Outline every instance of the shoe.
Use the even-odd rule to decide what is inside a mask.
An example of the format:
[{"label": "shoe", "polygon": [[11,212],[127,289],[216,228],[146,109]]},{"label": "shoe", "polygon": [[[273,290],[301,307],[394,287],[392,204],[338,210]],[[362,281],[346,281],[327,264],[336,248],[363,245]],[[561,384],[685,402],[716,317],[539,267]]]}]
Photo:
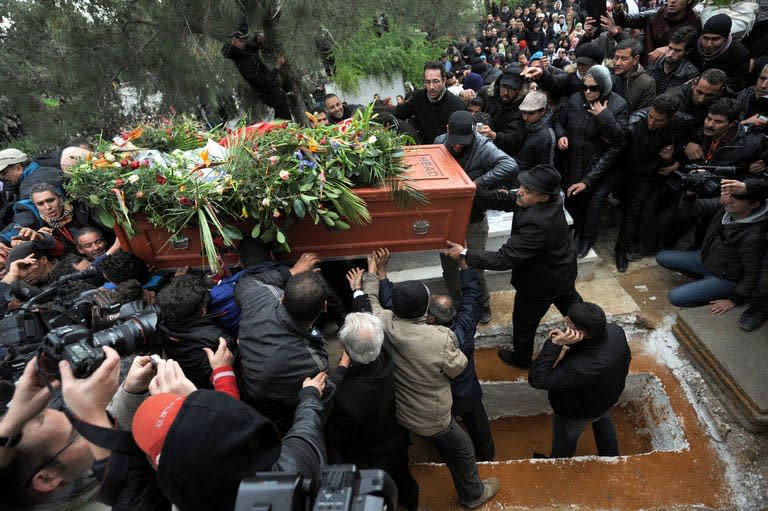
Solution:
[{"label": "shoe", "polygon": [[511,350],[502,348],[498,350],[498,356],[505,364],[513,366],[522,369],[528,369],[531,367],[532,363],[531,359],[523,360],[522,357],[517,356],[515,352]]},{"label": "shoe", "polygon": [[492,315],[491,310],[489,306],[485,307],[484,306],[480,315],[479,322],[481,324],[486,324],[490,322],[491,320]]},{"label": "shoe", "polygon": [[577,258],[580,259],[584,258],[589,252],[593,245],[593,242],[588,241],[583,239],[580,239],[577,246]]},{"label": "shoe", "polygon": [[534,452],[532,456],[533,459],[550,459],[550,456],[539,452]]},{"label": "shoe", "polygon": [[623,273],[627,271],[628,265],[628,260],[626,250],[622,247],[617,246],[615,249],[615,262],[618,272]]},{"label": "shoe", "polygon": [[474,500],[469,502],[463,502],[460,504],[464,507],[471,509],[477,508],[495,496],[499,489],[500,484],[498,478],[494,477],[491,477],[486,479],[482,480],[483,488],[483,492],[481,496]]},{"label": "shoe", "polygon": [[739,323],[741,329],[750,332],[758,329],[764,323],[768,320],[768,305],[752,305],[742,313]]}]

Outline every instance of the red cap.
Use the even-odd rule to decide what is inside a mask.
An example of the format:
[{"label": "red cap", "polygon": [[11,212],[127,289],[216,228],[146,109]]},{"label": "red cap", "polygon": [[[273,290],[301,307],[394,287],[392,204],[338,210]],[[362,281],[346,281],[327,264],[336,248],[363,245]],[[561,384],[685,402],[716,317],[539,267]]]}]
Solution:
[{"label": "red cap", "polygon": [[519,41],[518,45],[520,49],[526,49],[527,45],[527,42],[524,40],[520,41]]},{"label": "red cap", "polygon": [[136,443],[149,458],[155,469],[157,468],[164,441],[168,432],[180,410],[185,398],[176,394],[168,393],[162,393],[151,396],[140,405],[134,416],[132,424],[132,432]]}]

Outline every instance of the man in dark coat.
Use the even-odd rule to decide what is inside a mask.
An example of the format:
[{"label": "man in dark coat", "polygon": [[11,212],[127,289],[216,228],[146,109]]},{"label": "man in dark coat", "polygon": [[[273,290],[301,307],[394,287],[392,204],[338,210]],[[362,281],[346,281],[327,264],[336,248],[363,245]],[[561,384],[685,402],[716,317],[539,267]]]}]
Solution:
[{"label": "man in dark coat", "polygon": [[566,319],[567,330],[553,329],[529,373],[529,384],[535,388],[547,390],[549,401],[554,411],[552,448],[551,457],[556,458],[574,456],[578,439],[585,426],[591,423],[599,456],[619,456],[619,451],[615,428],[610,416],[610,410],[617,402],[624,388],[632,356],[623,329],[615,324],[607,324],[605,314],[599,306],[582,301],[570,307]]},{"label": "man in dark coat", "polygon": [[699,128],[703,125],[709,106],[717,100],[725,95],[727,78],[724,72],[719,69],[706,69],[692,84],[685,84],[678,87],[669,88],[666,92],[679,101],[679,108],[677,117],[680,125],[681,132],[691,132]]},{"label": "man in dark coat", "polygon": [[697,34],[693,28],[685,26],[679,29],[673,33],[664,55],[655,61],[647,64],[646,70],[656,83],[656,93],[661,94],[672,88],[683,85],[700,74],[699,70],[691,63],[688,57],[697,38]]},{"label": "man in dark coat", "polygon": [[[207,347],[215,351],[219,344],[219,337],[228,337],[211,318],[206,316],[208,296],[208,291],[199,278],[190,275],[183,275],[176,278],[158,292],[156,299],[156,303],[160,310],[160,323],[158,331],[166,356],[177,361],[186,375],[198,388],[214,389],[210,380],[212,369],[203,348]],[[232,342],[230,349],[236,350],[236,346]]]},{"label": "man in dark coat", "polygon": [[426,63],[424,67],[424,81],[425,87],[414,92],[406,102],[396,106],[393,112],[397,118],[406,120],[413,117],[415,126],[422,142],[427,143],[432,143],[438,135],[445,133],[449,117],[453,112],[466,109],[462,99],[448,91],[445,82],[445,71],[440,62],[435,61]]},{"label": "man in dark coat", "polygon": [[716,14],[707,20],[703,28],[697,44],[697,51],[691,53],[691,61],[700,70],[715,68],[723,70],[728,78],[728,86],[734,91],[739,92],[746,84],[746,77],[749,71],[750,59],[749,50],[738,41],[732,38],[731,33],[732,20],[727,14]]},{"label": "man in dark coat", "polygon": [[633,112],[629,122],[628,142],[625,154],[626,168],[624,172],[622,202],[624,206],[621,226],[615,249],[615,261],[618,272],[627,271],[630,253],[633,261],[639,259],[644,250],[639,247],[641,234],[649,225],[657,213],[666,175],[680,166],[674,160],[674,144],[676,133],[674,118],[678,104],[675,99],[667,95],[661,95],[654,99],[650,107]]},{"label": "man in dark coat", "polygon": [[499,352],[500,358],[506,363],[524,368],[530,367],[535,333],[541,319],[553,303],[564,316],[572,304],[582,300],[575,288],[577,270],[574,243],[569,234],[560,192],[560,174],[555,168],[542,165],[520,173],[518,177],[520,187],[516,194],[501,190],[484,194],[483,199],[493,209],[514,211],[510,237],[498,251],[469,250],[455,243],[448,242],[450,247],[445,253],[457,260],[462,257],[466,258],[467,264],[471,267],[498,270],[512,270],[511,282],[516,290],[513,314],[513,351],[505,349]]},{"label": "man in dark coat", "polygon": [[344,325],[339,332],[339,338],[344,350],[341,360],[332,378],[337,387],[333,410],[326,428],[326,434],[330,463],[353,463],[360,469],[379,468],[390,474],[398,487],[398,502],[410,511],[418,508],[418,485],[411,475],[408,464],[408,432],[397,423],[395,415],[394,368],[391,343],[385,334],[380,320],[371,314],[367,296],[360,291],[362,284],[362,270],[356,269],[350,272],[356,293],[354,309],[365,311],[348,314]]},{"label": "man in dark coat", "polygon": [[549,108],[546,94],[540,91],[532,91],[526,95],[519,108],[525,124],[525,138],[517,157],[518,164],[521,170],[529,169],[539,165],[555,166],[556,136],[551,123],[552,114]]},{"label": "man in dark coat", "polygon": [[327,370],[328,358],[322,333],[312,326],[326,305],[325,294],[321,278],[313,269],[320,259],[314,254],[303,254],[291,269],[284,267],[242,277],[235,288],[235,299],[241,311],[239,327],[239,346],[241,357],[240,388],[243,399],[271,419],[283,433],[289,428],[298,401],[296,393],[305,378]]},{"label": "man in dark coat", "polygon": [[494,83],[492,89],[488,91],[485,101],[485,107],[484,111],[490,115],[491,121],[489,126],[478,127],[478,133],[494,141],[497,147],[509,155],[514,157],[520,149],[524,136],[524,125],[519,107],[525,94],[523,87],[523,79],[521,75],[521,68],[516,64],[508,65],[502,74]]},{"label": "man in dark coat", "polygon": [[354,115],[355,111],[362,107],[359,105],[350,105],[343,103],[339,97],[335,94],[327,94],[323,101],[324,109],[327,115],[329,124],[337,124],[342,121],[350,118]]},{"label": "man in dark coat", "polygon": [[740,115],[741,123],[747,127],[751,131],[759,133],[766,134],[768,126],[768,63],[762,69],[757,79],[756,84],[741,91],[737,98],[740,110]]},{"label": "man in dark coat", "polygon": [[546,91],[550,96],[554,103],[558,104],[563,100],[581,91],[584,76],[593,66],[602,64],[605,57],[604,50],[599,47],[596,43],[593,42],[580,45],[576,48],[575,53],[576,68],[575,72],[553,73],[547,69],[542,72],[536,69],[534,78],[542,90]]}]

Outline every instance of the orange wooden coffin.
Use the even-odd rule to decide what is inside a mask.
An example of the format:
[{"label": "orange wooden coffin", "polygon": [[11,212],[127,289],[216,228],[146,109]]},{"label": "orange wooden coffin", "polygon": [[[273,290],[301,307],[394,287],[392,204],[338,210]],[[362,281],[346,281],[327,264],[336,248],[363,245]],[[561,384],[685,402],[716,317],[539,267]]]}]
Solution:
[{"label": "orange wooden coffin", "polygon": [[[286,260],[304,252],[316,252],[321,257],[339,258],[366,255],[376,248],[385,247],[393,251],[415,251],[444,248],[448,239],[460,242],[464,240],[475,190],[475,186],[442,144],[406,147],[405,160],[409,166],[408,175],[411,185],[425,193],[431,199],[429,204],[402,210],[392,199],[386,188],[359,188],[354,191],[366,201],[372,220],[368,225],[354,225],[347,231],[331,231],[307,218],[287,229],[286,234],[293,253],[283,255]],[[130,239],[121,228],[117,227],[116,232],[123,246],[157,268],[170,268],[184,266],[202,266],[206,264],[202,252],[197,226],[191,226],[182,233],[181,242],[168,242],[169,232],[154,228],[145,219],[136,219],[134,223],[137,234]],[[235,264],[238,258],[231,249],[220,252],[226,264]],[[246,223],[237,223],[246,235],[252,228]]]}]

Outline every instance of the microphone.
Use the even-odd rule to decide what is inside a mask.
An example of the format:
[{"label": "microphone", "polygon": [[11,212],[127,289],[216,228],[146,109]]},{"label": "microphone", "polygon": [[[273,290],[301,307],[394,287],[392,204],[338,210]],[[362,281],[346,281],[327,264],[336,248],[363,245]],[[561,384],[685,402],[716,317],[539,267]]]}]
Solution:
[{"label": "microphone", "polygon": [[95,267],[91,266],[85,270],[78,272],[62,276],[55,282],[58,284],[66,282],[88,279],[99,275],[99,271]]}]

